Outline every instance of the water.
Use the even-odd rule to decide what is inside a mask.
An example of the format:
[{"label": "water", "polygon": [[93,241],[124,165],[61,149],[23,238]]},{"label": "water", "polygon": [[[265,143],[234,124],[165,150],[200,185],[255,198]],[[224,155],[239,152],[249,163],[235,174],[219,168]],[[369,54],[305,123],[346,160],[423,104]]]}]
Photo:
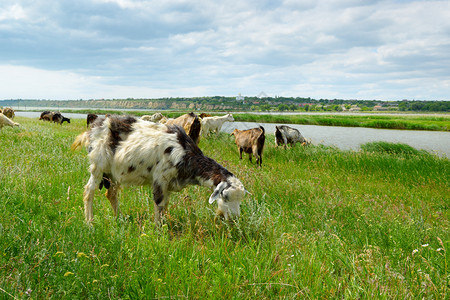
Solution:
[{"label": "water", "polygon": [[[291,124],[290,126],[299,130],[304,137],[312,141],[312,144],[321,144],[329,146],[335,146],[341,149],[348,150],[359,150],[361,144],[377,141],[381,141],[407,144],[417,149],[423,149],[436,154],[440,156],[450,158],[450,132],[432,131],[424,131],[402,130],[347,127],[324,126],[308,125],[297,125]],[[262,125],[268,133],[274,134],[276,124],[266,123],[242,122],[227,122],[222,126],[222,131],[230,133],[236,128],[240,130],[254,128]],[[33,118],[39,118],[41,112],[24,111],[16,112],[17,116]],[[64,116],[70,118],[86,118],[86,114],[70,113],[63,113]]]},{"label": "water", "polygon": [[[436,154],[450,158],[450,132],[432,131],[396,130],[388,129],[380,129],[353,127],[323,126],[309,125],[297,125],[291,124],[288,126],[298,129],[305,138],[311,140],[312,144],[321,144],[329,146],[335,146],[341,149],[348,150],[360,150],[360,145],[370,142],[381,141],[407,144],[417,149],[423,149]],[[234,122],[232,123],[226,122],[222,128],[222,131],[231,132],[236,128],[241,130],[253,128],[262,125],[268,133],[274,133],[276,124],[264,123],[242,122]]]}]

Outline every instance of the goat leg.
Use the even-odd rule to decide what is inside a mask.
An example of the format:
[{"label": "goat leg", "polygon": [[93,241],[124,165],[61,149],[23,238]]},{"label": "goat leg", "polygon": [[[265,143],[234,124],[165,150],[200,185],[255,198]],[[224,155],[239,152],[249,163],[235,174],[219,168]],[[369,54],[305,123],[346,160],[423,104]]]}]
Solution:
[{"label": "goat leg", "polygon": [[83,197],[85,213],[85,217],[88,224],[90,224],[93,220],[93,201],[95,190],[99,183],[100,183],[100,179],[102,177],[98,177],[99,179],[96,179],[96,178],[92,173],[88,182],[85,186],[85,191],[84,189]]},{"label": "goat leg", "polygon": [[118,198],[119,186],[115,184],[112,184],[107,190],[106,195],[111,205],[114,212],[115,216],[118,216],[119,212],[119,203]]},{"label": "goat leg", "polygon": [[155,182],[153,185],[153,192],[154,208],[154,212],[155,224],[160,225],[161,225],[161,220],[167,207],[168,203],[169,196],[167,190],[168,189],[165,189],[159,184]]}]

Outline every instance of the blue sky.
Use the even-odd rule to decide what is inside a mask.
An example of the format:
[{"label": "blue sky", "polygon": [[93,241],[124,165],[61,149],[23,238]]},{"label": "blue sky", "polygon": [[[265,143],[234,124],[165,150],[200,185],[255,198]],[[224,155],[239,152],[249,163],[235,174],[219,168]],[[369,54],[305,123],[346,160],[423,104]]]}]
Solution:
[{"label": "blue sky", "polygon": [[142,0],[2,0],[0,4],[0,99],[58,99],[147,98],[174,97],[256,95],[263,91],[270,96],[355,99],[399,100],[403,99],[450,100],[450,1],[302,0],[236,0],[218,1],[166,0],[162,1]]}]

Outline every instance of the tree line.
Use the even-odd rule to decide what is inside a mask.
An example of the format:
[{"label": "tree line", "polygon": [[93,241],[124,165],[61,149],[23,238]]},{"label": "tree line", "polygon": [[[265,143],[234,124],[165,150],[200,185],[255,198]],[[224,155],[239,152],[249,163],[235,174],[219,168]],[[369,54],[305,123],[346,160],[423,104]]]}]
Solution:
[{"label": "tree line", "polygon": [[176,110],[185,110],[236,111],[242,110],[249,111],[345,111],[350,110],[372,111],[376,110],[393,111],[438,112],[450,112],[450,101],[420,100],[385,101],[373,100],[318,99],[298,97],[268,97],[264,98],[250,97],[246,97],[242,100],[236,100],[236,97],[214,96],[209,96],[205,97],[194,97],[186,98],[182,97],[170,98],[144,99],[136,99],[132,98],[122,99],[58,100],[43,100],[21,99],[0,100],[0,107],[5,107],[9,106],[20,109],[24,109],[32,107],[55,107],[60,109],[67,108],[85,108],[118,109],[122,108],[135,109]]}]

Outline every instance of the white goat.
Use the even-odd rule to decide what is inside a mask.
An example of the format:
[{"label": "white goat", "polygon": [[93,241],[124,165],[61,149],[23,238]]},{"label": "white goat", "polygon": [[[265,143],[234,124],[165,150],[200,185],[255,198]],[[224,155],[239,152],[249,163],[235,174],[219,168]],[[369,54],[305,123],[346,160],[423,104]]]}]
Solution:
[{"label": "white goat", "polygon": [[0,130],[5,126],[11,126],[11,127],[15,126],[19,126],[20,124],[13,121],[7,117],[2,113],[0,113]]},{"label": "white goat", "polygon": [[204,136],[208,135],[210,132],[214,132],[217,134],[219,133],[223,125],[226,121],[231,122],[235,121],[232,115],[233,114],[228,113],[228,114],[223,116],[219,116],[205,117],[201,120],[202,134]]},{"label": "white goat", "polygon": [[141,119],[147,121],[156,122],[165,123],[163,122],[159,122],[162,120],[167,119],[159,112],[152,115],[145,115],[141,116]]},{"label": "white goat", "polygon": [[205,156],[192,139],[188,137],[181,127],[148,122],[132,117],[111,116],[104,119],[97,119],[90,130],[78,136],[71,148],[75,149],[83,145],[88,146],[90,163],[90,179],[85,186],[84,195],[85,216],[88,223],[92,223],[93,217],[92,206],[95,188],[104,186],[108,189],[106,194],[116,215],[118,211],[118,192],[121,185],[152,185],[154,205],[155,223],[159,223],[168,205],[170,192],[179,191],[188,185],[196,184],[211,188],[213,192],[209,199],[210,204],[217,200],[218,206],[217,214],[227,218],[240,215],[240,203],[246,191],[242,183],[230,172],[212,159]]}]

